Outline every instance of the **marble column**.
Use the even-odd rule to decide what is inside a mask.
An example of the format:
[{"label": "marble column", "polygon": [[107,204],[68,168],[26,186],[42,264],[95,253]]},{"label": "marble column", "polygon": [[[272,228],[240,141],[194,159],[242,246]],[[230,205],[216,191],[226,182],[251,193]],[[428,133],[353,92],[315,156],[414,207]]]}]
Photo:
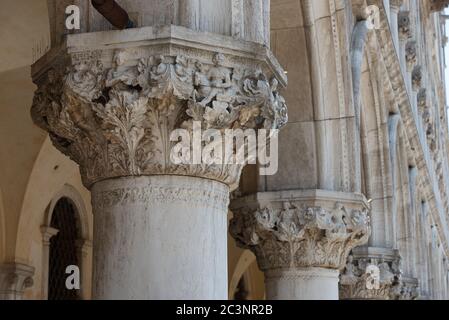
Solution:
[{"label": "marble column", "polygon": [[[176,1],[167,6],[165,1],[124,1],[119,2],[132,15],[137,10],[142,13],[135,29],[69,35],[33,66],[33,78],[38,87],[32,108],[32,115],[36,124],[48,131],[55,147],[79,164],[84,185],[91,190],[94,215],[93,299],[227,299],[227,219],[229,194],[238,184],[243,164],[205,161],[201,140],[206,138],[192,128],[213,129],[222,134],[227,129],[280,129],[287,121],[286,103],[277,90],[286,85],[286,75],[263,41],[250,41],[244,32],[239,38],[230,37],[232,26],[249,20],[251,4],[262,10],[261,0],[248,1],[238,10],[231,11],[233,1],[220,1],[221,15],[219,20],[213,20],[214,8],[210,6],[194,6],[195,1],[183,1],[185,12],[172,15]],[[91,25],[101,29],[101,17],[93,16]],[[260,14],[258,25],[266,25],[268,16]],[[155,19],[159,9],[168,19]],[[192,23],[198,15],[200,24]],[[182,15],[182,26],[176,25]],[[242,19],[232,20],[239,15]]]},{"label": "marble column", "polygon": [[230,228],[231,233],[239,245],[254,252],[260,269],[265,273],[267,298],[277,300],[338,300],[339,270],[344,267],[348,254],[353,248],[366,242],[370,234],[370,230],[367,204],[363,196],[359,195],[325,191],[283,191],[279,192],[260,193],[233,201],[231,208],[234,215]]},{"label": "marble column", "polygon": [[0,300],[22,300],[24,291],[27,288],[33,286],[33,282],[34,268],[23,264],[12,263],[0,265]]}]

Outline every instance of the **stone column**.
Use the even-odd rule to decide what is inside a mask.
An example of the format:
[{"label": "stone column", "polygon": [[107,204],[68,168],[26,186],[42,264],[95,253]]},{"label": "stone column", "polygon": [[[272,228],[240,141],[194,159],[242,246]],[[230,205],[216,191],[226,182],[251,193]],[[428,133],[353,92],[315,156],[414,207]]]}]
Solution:
[{"label": "stone column", "polygon": [[[202,156],[211,155],[202,148],[202,135],[192,128],[213,129],[222,134],[227,129],[278,129],[287,121],[286,104],[277,89],[286,84],[285,73],[263,43],[250,42],[225,35],[206,33],[172,25],[69,35],[60,47],[56,47],[33,66],[33,77],[38,87],[32,109],[33,120],[42,128],[48,131],[56,147],[79,164],[84,184],[92,193],[94,217],[94,277],[93,299],[227,299],[227,216],[230,191],[238,185],[242,164],[202,161]],[[122,1],[123,6],[131,5],[129,1]]]},{"label": "stone column", "polygon": [[231,233],[241,247],[249,249],[255,253],[260,269],[265,273],[267,298],[283,300],[338,300],[339,270],[344,267],[348,255],[352,248],[366,242],[370,234],[368,211],[367,204],[363,196],[323,191],[283,191],[280,192],[261,193],[234,201],[231,209],[234,214],[230,229]]},{"label": "stone column", "polygon": [[34,274],[34,268],[23,264],[12,263],[10,264],[6,264],[0,265],[0,300],[22,300],[23,294],[25,290],[33,285],[33,281],[32,277]]}]

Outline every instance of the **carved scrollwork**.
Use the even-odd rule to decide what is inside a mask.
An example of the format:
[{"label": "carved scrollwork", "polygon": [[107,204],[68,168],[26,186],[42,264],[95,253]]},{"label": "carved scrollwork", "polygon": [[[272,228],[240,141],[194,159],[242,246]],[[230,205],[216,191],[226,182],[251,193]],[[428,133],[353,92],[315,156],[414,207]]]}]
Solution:
[{"label": "carved scrollwork", "polygon": [[80,165],[84,182],[87,187],[103,179],[125,176],[163,174],[193,175],[221,181],[234,186],[239,178],[241,168],[236,165],[201,165],[189,166],[172,164],[170,160],[170,151],[173,144],[170,140],[170,134],[173,130],[182,128],[191,130],[193,121],[202,122],[202,129],[280,129],[287,121],[287,110],[285,101],[279,93],[277,80],[268,78],[259,68],[251,66],[246,69],[224,66],[225,56],[217,52],[208,63],[182,55],[169,56],[157,55],[135,59],[131,51],[119,49],[114,54],[111,68],[105,68],[99,58],[65,64],[51,68],[36,81],[38,85],[32,108],[32,115],[36,124],[48,131],[53,142],[57,148]]},{"label": "carved scrollwork", "polygon": [[348,210],[342,204],[338,203],[330,210],[319,207],[300,206],[295,203],[285,202],[282,209],[274,209],[266,206],[254,211],[243,209],[234,212],[234,217],[231,222],[230,231],[239,246],[251,250],[256,254],[260,268],[264,271],[273,269],[301,267],[317,267],[337,269],[343,268],[347,257],[351,249],[366,242],[370,234],[370,219],[366,210]]}]

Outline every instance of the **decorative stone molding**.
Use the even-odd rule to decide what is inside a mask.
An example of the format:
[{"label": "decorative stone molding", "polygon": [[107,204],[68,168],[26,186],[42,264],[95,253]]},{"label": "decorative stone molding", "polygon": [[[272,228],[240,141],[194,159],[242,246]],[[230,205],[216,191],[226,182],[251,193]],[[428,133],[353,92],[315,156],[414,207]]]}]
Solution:
[{"label": "decorative stone molding", "polygon": [[398,19],[399,39],[402,41],[406,41],[412,38],[412,33],[410,21],[410,12],[408,11],[400,11],[398,15]]},{"label": "decorative stone molding", "polygon": [[362,196],[358,197],[352,197],[345,194],[335,194],[318,191],[315,196],[310,193],[297,191],[289,194],[283,193],[266,193],[240,199],[231,203],[231,210],[234,214],[230,227],[230,232],[239,246],[253,251],[257,257],[259,266],[262,271],[278,269],[317,267],[322,268],[339,269],[343,268],[350,250],[355,247],[363,244],[368,240],[370,233],[370,219],[368,213],[368,208]]},{"label": "decorative stone molding", "polygon": [[34,268],[26,265],[20,264],[5,264],[0,266],[0,300],[21,300],[25,290],[33,286],[33,282]]},{"label": "decorative stone molding", "polygon": [[346,265],[340,277],[340,298],[346,300],[416,300],[419,296],[418,284],[416,279],[411,279],[403,277],[401,265],[401,258],[397,251],[379,248],[361,248],[355,250],[348,258]]},{"label": "decorative stone molding", "polygon": [[[129,30],[134,36],[120,37],[119,33],[110,32],[110,43],[120,43],[119,48],[111,49],[109,43],[97,45],[95,51],[88,50],[95,44],[86,45],[90,34],[69,36],[67,46],[73,45],[64,56],[50,51],[33,69],[34,80],[38,87],[32,107],[33,120],[42,128],[50,133],[50,137],[57,148],[80,165],[84,184],[90,188],[95,182],[116,177],[165,174],[203,177],[235,186],[239,179],[242,165],[175,165],[170,160],[170,150],[176,143],[170,141],[170,133],[177,128],[192,131],[193,121],[201,122],[203,129],[278,129],[287,123],[287,111],[285,101],[279,93],[279,87],[285,84],[285,75],[277,62],[268,50],[261,45],[239,41],[223,36],[201,37],[200,33],[173,26],[158,32],[152,28]],[[133,44],[142,33],[143,29],[149,35],[139,41],[152,41],[150,45]],[[189,43],[196,36],[198,42]]]}]

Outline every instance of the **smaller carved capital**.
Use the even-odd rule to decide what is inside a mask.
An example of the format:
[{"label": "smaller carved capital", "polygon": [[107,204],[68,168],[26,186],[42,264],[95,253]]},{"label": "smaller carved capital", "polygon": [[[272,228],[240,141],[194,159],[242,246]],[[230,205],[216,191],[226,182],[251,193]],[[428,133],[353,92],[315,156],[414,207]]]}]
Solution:
[{"label": "smaller carved capital", "polygon": [[[336,199],[310,198],[298,192],[294,198],[283,198],[276,194],[259,194],[260,199],[254,202],[249,198],[239,200],[240,204],[247,202],[248,206],[231,206],[234,216],[231,222],[230,230],[231,234],[236,240],[239,246],[252,250],[257,257],[260,269],[264,271],[286,268],[299,268],[316,267],[334,269],[341,269],[344,265],[349,252],[356,246],[364,244],[368,240],[370,233],[370,220],[367,207],[362,200],[349,203],[347,198]],[[272,198],[267,202],[265,197]]]},{"label": "smaller carved capital", "polygon": [[5,264],[0,266],[0,300],[21,300],[25,289],[29,288],[33,286],[33,282],[34,268],[26,265],[20,264]]},{"label": "smaller carved capital", "polygon": [[404,2],[404,0],[390,0],[390,9],[396,12],[398,12],[400,8],[401,8]]}]

